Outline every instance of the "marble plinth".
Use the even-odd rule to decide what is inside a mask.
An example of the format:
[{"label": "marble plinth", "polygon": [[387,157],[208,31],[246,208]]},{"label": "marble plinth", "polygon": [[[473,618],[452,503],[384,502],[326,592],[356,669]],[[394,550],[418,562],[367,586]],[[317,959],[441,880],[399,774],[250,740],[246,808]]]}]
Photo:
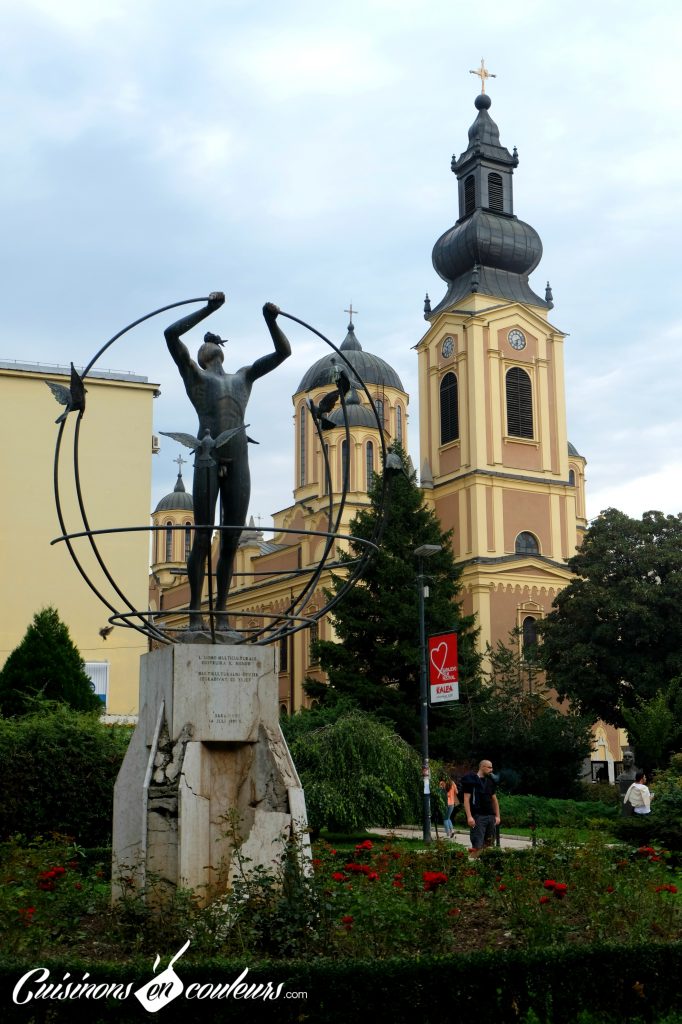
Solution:
[{"label": "marble plinth", "polygon": [[301,857],[309,861],[310,851],[303,791],[279,724],[278,682],[274,662],[274,648],[176,643],[145,655],[141,659],[139,719],[116,782],[114,800],[112,885],[114,901],[130,888],[144,893],[149,901],[161,907],[177,887],[192,889],[203,903],[226,890],[238,870],[234,850],[237,843],[252,869],[258,866],[273,868],[283,853],[285,843],[294,836],[301,842]]}]

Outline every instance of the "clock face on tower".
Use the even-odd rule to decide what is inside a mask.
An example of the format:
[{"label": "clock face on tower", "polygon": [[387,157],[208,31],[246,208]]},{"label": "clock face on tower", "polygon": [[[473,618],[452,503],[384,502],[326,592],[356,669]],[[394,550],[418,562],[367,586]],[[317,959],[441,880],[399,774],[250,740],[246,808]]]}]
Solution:
[{"label": "clock face on tower", "polygon": [[518,329],[511,329],[508,334],[508,340],[511,347],[516,350],[519,351],[524,349],[526,345],[526,340],[522,331]]},{"label": "clock face on tower", "polygon": [[442,347],[442,358],[449,358],[453,354],[454,350],[454,341],[452,337],[448,336],[443,340]]}]

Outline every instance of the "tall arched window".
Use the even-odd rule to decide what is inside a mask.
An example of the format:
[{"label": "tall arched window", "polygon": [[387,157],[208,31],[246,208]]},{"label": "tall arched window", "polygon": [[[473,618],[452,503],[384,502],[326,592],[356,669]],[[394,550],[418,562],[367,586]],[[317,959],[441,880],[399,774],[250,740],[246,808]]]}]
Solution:
[{"label": "tall arched window", "polygon": [[576,483],[576,478],[575,471],[570,468],[569,473],[568,481],[570,486],[575,487]]},{"label": "tall arched window", "polygon": [[506,374],[507,430],[509,436],[533,439],[533,431],[532,386],[529,374],[520,367],[512,367]]},{"label": "tall arched window", "polygon": [[184,540],[184,555],[186,561],[191,551],[191,523],[187,522],[185,523]]},{"label": "tall arched window", "polygon": [[[350,468],[348,458],[348,443],[346,439],[343,439],[341,447],[341,475],[342,489],[345,485],[350,490]],[[347,473],[349,477],[345,477]]]},{"label": "tall arched window", "polygon": [[325,442],[324,449],[327,456],[323,455],[323,478],[324,482],[323,487],[323,494],[328,496],[330,483],[329,478],[329,444]]},{"label": "tall arched window", "polygon": [[300,410],[299,435],[299,461],[300,465],[299,472],[299,486],[305,485],[306,481],[306,407],[302,406]]},{"label": "tall arched window", "polygon": [[169,562],[173,560],[173,535],[172,522],[168,521],[166,524],[165,537],[165,561]]},{"label": "tall arched window", "polygon": [[503,183],[502,176],[496,172],[491,172],[488,176],[488,207],[490,210],[503,212]]},{"label": "tall arched window", "polygon": [[382,399],[377,398],[375,401],[376,410],[379,421],[383,428],[384,422],[384,403]]},{"label": "tall arched window", "polygon": [[366,488],[368,492],[371,487],[374,473],[374,446],[372,441],[366,441]]},{"label": "tall arched window", "polygon": [[522,625],[522,640],[524,656],[532,655],[537,645],[537,619],[531,615],[524,618]]},{"label": "tall arched window", "polygon": [[518,534],[515,544],[515,552],[518,554],[539,554],[539,547],[537,539],[532,533],[524,531]]},{"label": "tall arched window", "polygon": [[474,212],[475,206],[475,180],[473,175],[469,175],[465,180],[464,185],[464,215],[466,216]]},{"label": "tall arched window", "polygon": [[396,439],[398,443],[402,444],[403,438],[403,428],[402,409],[400,405],[396,405],[395,411],[396,419]]},{"label": "tall arched window", "polygon": [[440,385],[440,409],[441,431],[441,445],[459,438],[458,403],[458,382],[455,374],[449,371],[442,379]]}]

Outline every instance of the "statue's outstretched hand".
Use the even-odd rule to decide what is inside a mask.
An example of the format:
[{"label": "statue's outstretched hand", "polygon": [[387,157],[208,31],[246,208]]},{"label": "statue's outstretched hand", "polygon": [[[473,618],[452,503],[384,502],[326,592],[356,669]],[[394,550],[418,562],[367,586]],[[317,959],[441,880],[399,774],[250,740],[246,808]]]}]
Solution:
[{"label": "statue's outstretched hand", "polygon": [[279,307],[273,303],[267,302],[263,307],[263,315],[267,323],[274,323],[280,311]]},{"label": "statue's outstretched hand", "polygon": [[223,292],[211,292],[208,297],[208,305],[211,311],[215,311],[223,305],[225,301],[225,296]]}]

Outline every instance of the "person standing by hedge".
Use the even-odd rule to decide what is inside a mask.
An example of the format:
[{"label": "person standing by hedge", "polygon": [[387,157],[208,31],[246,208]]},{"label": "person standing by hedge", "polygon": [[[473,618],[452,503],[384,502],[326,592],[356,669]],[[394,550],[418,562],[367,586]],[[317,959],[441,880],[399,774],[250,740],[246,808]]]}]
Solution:
[{"label": "person standing by hedge", "polygon": [[624,797],[624,805],[628,804],[633,808],[636,815],[648,815],[651,811],[651,800],[653,797],[647,785],[647,777],[644,772],[638,771],[635,776],[635,780],[628,789]]},{"label": "person standing by hedge", "polygon": [[463,801],[467,821],[470,831],[471,848],[470,853],[473,858],[478,858],[485,847],[491,845],[495,837],[495,829],[500,823],[500,813],[495,781],[492,777],[493,765],[489,760],[481,760],[477,773],[471,772],[462,778]]}]

